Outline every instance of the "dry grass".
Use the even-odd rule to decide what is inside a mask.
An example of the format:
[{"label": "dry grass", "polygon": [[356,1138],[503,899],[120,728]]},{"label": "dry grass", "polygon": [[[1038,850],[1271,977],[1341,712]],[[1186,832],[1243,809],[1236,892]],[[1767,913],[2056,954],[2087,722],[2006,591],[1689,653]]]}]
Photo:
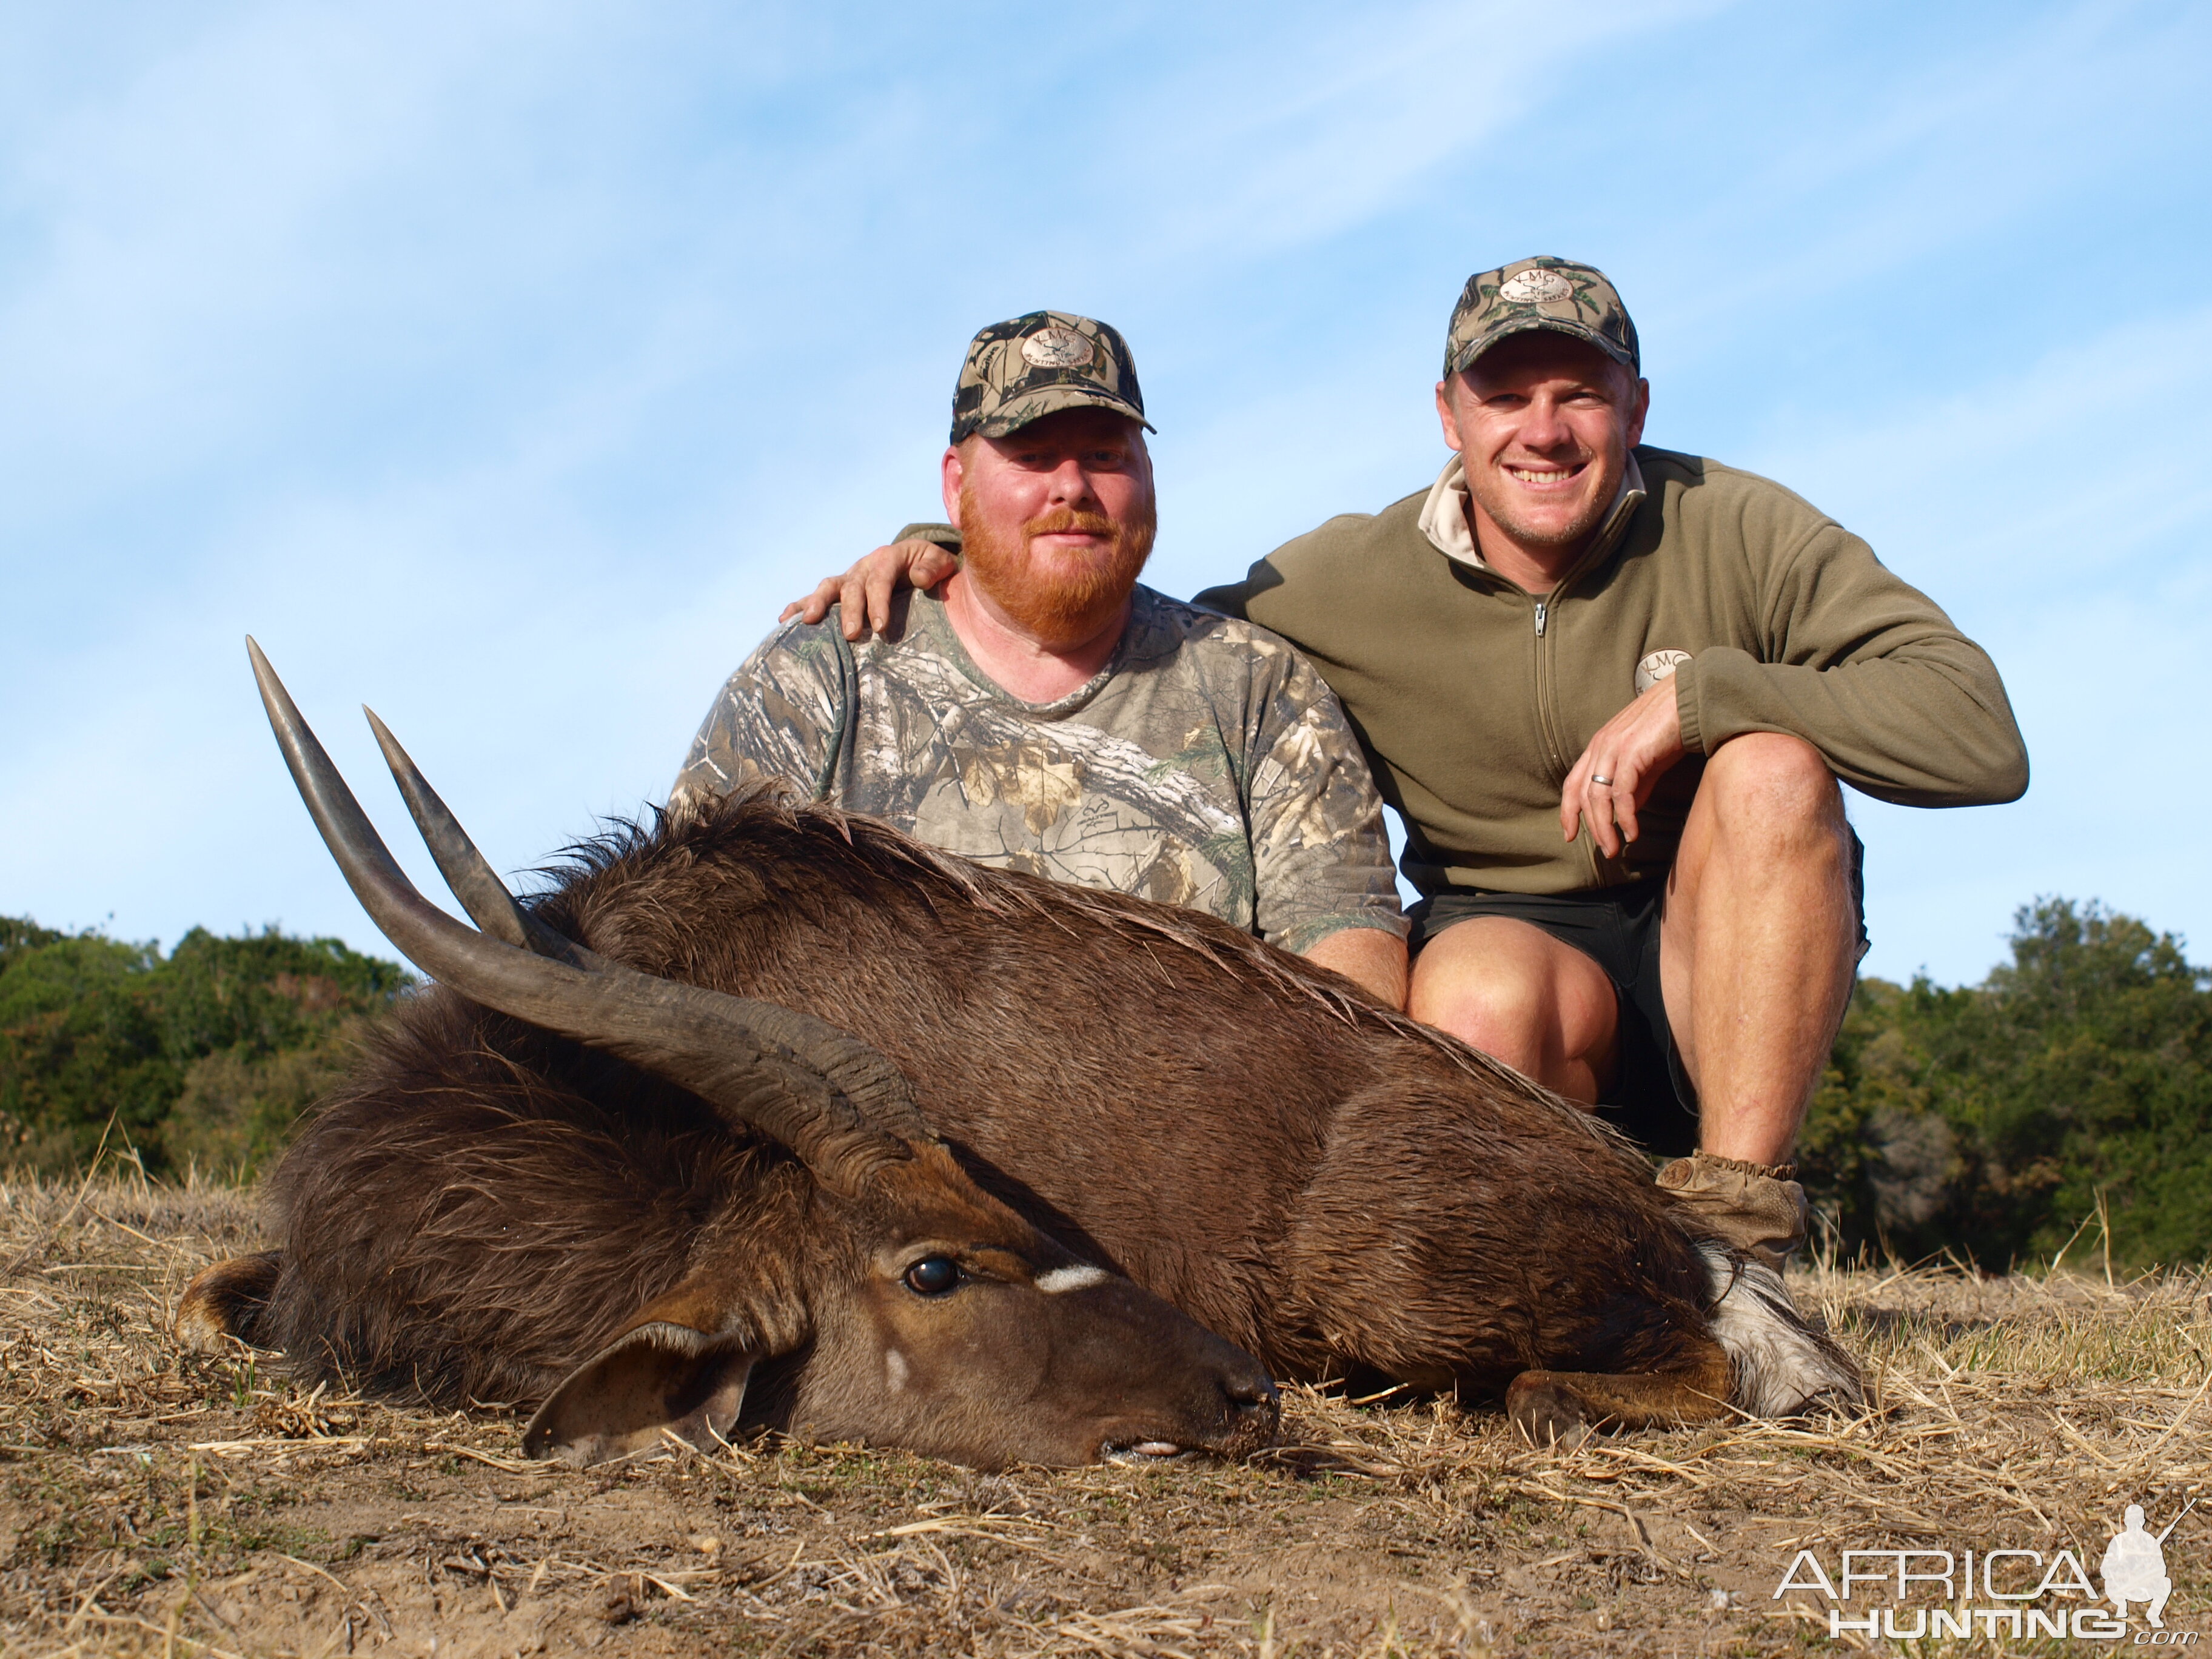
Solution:
[{"label": "dry grass", "polygon": [[[1875,1400],[1856,1418],[1639,1437],[1557,1455],[1517,1445],[1498,1419],[1432,1401],[1353,1402],[1304,1389],[1289,1397],[1285,1445],[1249,1466],[973,1474],[901,1455],[777,1443],[708,1458],[686,1450],[588,1473],[521,1462],[510,1415],[442,1416],[294,1389],[266,1358],[182,1357],[163,1334],[168,1307],[191,1270],[257,1242],[249,1198],[228,1189],[133,1183],[0,1187],[0,1642],[9,1654],[241,1655],[615,1653],[1371,1656],[1490,1652],[1753,1653],[1828,1650],[1825,1603],[1771,1594],[1797,1549],[1921,1546],[2077,1550],[2093,1570],[2125,1503],[2143,1502],[2159,1527],[2212,1474],[2212,1279],[2183,1273],[2109,1285],[2101,1276],[1985,1280],[1949,1273],[1814,1273],[1795,1282],[1868,1363]],[[2203,1629],[2212,1516],[2195,1510],[2168,1542],[2173,1630]],[[1914,1652],[2036,1650],[1980,1640],[1911,1645]]]}]

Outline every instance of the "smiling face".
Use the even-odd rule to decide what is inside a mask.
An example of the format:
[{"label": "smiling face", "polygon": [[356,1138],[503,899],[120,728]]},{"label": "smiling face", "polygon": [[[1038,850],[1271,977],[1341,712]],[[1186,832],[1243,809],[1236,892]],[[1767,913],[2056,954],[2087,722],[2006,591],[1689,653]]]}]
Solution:
[{"label": "smiling face", "polygon": [[1594,347],[1565,334],[1540,328],[1510,337],[1437,388],[1437,405],[1447,443],[1462,454],[1470,499],[1471,526],[1485,559],[1519,581],[1525,569],[1554,581],[1580,553],[1613,503],[1626,473],[1628,451],[1642,436],[1649,386]]},{"label": "smiling face", "polygon": [[946,509],[963,536],[963,577],[1004,620],[1041,645],[1065,647],[1082,644],[1116,623],[1150,552],[1157,528],[1152,472],[1140,426],[1127,416],[1101,408],[1079,408],[1042,417],[1002,437],[970,436],[945,454],[944,484]]}]

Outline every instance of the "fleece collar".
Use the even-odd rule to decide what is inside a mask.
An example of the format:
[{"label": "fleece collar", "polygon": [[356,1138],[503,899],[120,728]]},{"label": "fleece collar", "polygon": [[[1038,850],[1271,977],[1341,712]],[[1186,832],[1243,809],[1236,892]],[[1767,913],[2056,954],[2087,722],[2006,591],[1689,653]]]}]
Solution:
[{"label": "fleece collar", "polygon": [[[1468,513],[1469,497],[1462,457],[1455,453],[1443,467],[1424,502],[1416,523],[1432,545],[1454,561],[1476,569],[1487,568],[1478,550]],[[1635,453],[1630,451],[1622,484],[1583,564],[1608,553],[1625,532],[1628,523],[1647,495]]]}]

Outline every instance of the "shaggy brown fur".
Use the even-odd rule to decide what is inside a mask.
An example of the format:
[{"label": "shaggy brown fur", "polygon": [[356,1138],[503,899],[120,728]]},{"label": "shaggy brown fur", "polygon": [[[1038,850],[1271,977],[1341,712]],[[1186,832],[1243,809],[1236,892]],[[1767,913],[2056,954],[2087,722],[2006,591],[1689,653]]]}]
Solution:
[{"label": "shaggy brown fur", "polygon": [[[883,1051],[912,1079],[922,1112],[982,1186],[1079,1255],[1127,1275],[1289,1378],[1364,1372],[1494,1398],[1529,1371],[1519,1391],[1531,1427],[1712,1414],[1729,1366],[1711,1329],[1711,1257],[1636,1157],[1582,1113],[1468,1048],[1370,1002],[1351,982],[1195,913],[979,867],[933,852],[872,821],[757,794],[587,844],[532,908],[550,926],[630,968],[812,1012]],[[627,1066],[434,990],[410,1000],[360,1071],[286,1158],[275,1190],[286,1267],[250,1335],[444,1399],[535,1398],[638,1307],[679,1283],[712,1239],[769,1229],[811,1190],[779,1152],[736,1139],[696,1100]],[[1602,1390],[1614,1373],[1662,1374],[1678,1385]],[[753,1293],[773,1304],[775,1264]]]},{"label": "shaggy brown fur", "polygon": [[[346,1370],[368,1386],[454,1403],[536,1401],[648,1304],[674,1288],[716,1241],[707,1230],[784,1237],[812,1190],[804,1170],[772,1143],[739,1139],[700,1101],[619,1062],[436,989],[410,998],[280,1166],[270,1189],[285,1266],[264,1310],[241,1336],[288,1352],[320,1374]],[[792,1286],[770,1274],[742,1297],[762,1323],[782,1330],[805,1323]]]},{"label": "shaggy brown fur", "polygon": [[[812,1424],[831,1436],[902,1445],[975,1464],[1077,1462],[1154,1442],[1241,1455],[1267,1443],[1277,1417],[1272,1385],[1253,1361],[1136,1286],[1098,1274],[1077,1294],[1039,1294],[1036,1276],[1075,1267],[1065,1250],[975,1188],[944,1149],[924,1144],[844,1196],[826,1188],[780,1146],[738,1133],[692,1096],[607,1057],[434,988],[404,1005],[347,1088],[331,1098],[280,1168],[271,1190],[283,1248],[210,1268],[188,1288],[178,1323],[189,1340],[225,1334],[286,1350],[304,1370],[451,1404],[542,1401],[559,1389],[580,1403],[532,1430],[529,1446],[590,1462],[658,1440],[663,1425],[697,1440],[732,1423]],[[964,1264],[1002,1267],[1027,1304],[1011,1310],[981,1290],[928,1304],[896,1287],[898,1261],[915,1237],[951,1240]],[[645,1326],[674,1333],[704,1358],[671,1360],[661,1341],[609,1350]],[[712,1395],[729,1408],[711,1425],[698,1418]]]}]

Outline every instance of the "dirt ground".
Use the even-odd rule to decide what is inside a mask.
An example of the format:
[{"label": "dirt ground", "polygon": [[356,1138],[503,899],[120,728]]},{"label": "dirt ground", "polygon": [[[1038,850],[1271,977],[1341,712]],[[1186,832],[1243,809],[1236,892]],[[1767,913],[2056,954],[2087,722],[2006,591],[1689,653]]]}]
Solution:
[{"label": "dirt ground", "polygon": [[[165,1334],[175,1295],[191,1270],[259,1243],[250,1194],[106,1181],[85,1186],[0,1185],[0,1649],[28,1655],[1046,1654],[1364,1656],[1489,1653],[1735,1654],[1838,1650],[1818,1589],[1773,1593],[1805,1548],[1833,1576],[1843,1548],[2075,1550],[2092,1574],[2130,1501],[2162,1528],[2212,1474],[2212,1279],[2197,1271],[2114,1284],[2100,1271],[1988,1280],[1948,1273],[1812,1272],[1792,1280],[1866,1364],[1875,1397],[1860,1415],[1598,1441],[1563,1454],[1519,1445],[1498,1417],[1433,1401],[1289,1394],[1283,1445],[1250,1463],[980,1474],[902,1455],[777,1442],[710,1457],[684,1450],[587,1472],[522,1462],[512,1414],[440,1415],[293,1389],[271,1356],[185,1357]],[[2211,1632],[2212,1504],[2186,1514],[2167,1540],[2167,1638]],[[1842,1645],[1923,1653],[2095,1652],[2097,1644],[2014,1638],[1996,1634],[1897,1644],[1845,1631]],[[2148,1643],[2139,1606],[2126,1645]]]}]

